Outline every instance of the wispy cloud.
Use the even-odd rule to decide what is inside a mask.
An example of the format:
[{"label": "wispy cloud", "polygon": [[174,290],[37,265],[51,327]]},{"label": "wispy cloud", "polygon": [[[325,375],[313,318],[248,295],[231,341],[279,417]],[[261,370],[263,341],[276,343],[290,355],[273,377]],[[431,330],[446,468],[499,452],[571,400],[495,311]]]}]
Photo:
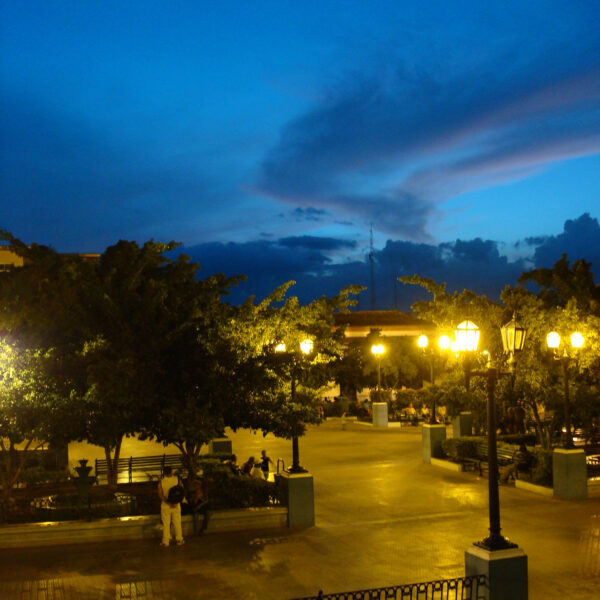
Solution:
[{"label": "wispy cloud", "polygon": [[369,78],[349,78],[320,104],[284,125],[277,143],[263,159],[258,186],[263,193],[292,204],[325,208],[342,217],[374,222],[379,229],[415,240],[427,240],[427,222],[441,202],[459,193],[520,178],[555,161],[600,152],[600,38],[596,36],[569,46],[558,44],[527,60],[519,56],[516,47],[481,64],[451,68],[434,75],[392,66]]}]

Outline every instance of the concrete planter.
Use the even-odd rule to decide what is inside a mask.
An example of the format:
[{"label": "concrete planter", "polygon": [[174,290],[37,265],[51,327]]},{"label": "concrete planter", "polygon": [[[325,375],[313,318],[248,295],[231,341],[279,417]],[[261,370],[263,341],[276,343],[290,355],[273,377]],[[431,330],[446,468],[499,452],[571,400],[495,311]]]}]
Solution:
[{"label": "concrete planter", "polygon": [[537,485],[530,482],[525,481],[518,479],[515,482],[515,488],[523,489],[530,492],[549,497],[553,497],[554,493],[553,488]]},{"label": "concrete planter", "polygon": [[[116,519],[101,519],[89,522],[85,521],[72,521],[9,525],[0,527],[0,547],[9,548],[58,545],[133,539],[150,539],[158,541],[161,535],[159,515],[124,517]],[[287,527],[287,508],[276,506],[215,511],[210,513],[206,533],[217,533],[227,531],[257,530]],[[190,515],[182,516],[182,527],[185,537],[193,534],[193,522]]]},{"label": "concrete planter", "polygon": [[460,463],[456,463],[443,459],[431,458],[430,461],[431,465],[455,472],[462,472],[462,466]]}]

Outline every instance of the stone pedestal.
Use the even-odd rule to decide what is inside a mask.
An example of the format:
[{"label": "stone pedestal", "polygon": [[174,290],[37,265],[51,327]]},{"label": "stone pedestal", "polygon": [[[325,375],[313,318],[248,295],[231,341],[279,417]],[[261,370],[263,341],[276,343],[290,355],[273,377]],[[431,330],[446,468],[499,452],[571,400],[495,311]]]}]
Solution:
[{"label": "stone pedestal", "polygon": [[210,441],[209,446],[209,454],[223,454],[232,455],[232,441],[226,437],[221,438],[216,438]]},{"label": "stone pedestal", "polygon": [[422,427],[422,441],[423,461],[429,463],[431,462],[431,458],[442,458],[443,454],[442,447],[442,441],[446,439],[446,429],[445,425],[435,424],[424,424]]},{"label": "stone pedestal", "polygon": [[487,600],[528,600],[528,592],[527,555],[519,548],[489,551],[474,545],[465,552],[465,576],[482,575],[487,576],[487,586],[483,597]]},{"label": "stone pedestal", "polygon": [[556,448],[553,453],[553,481],[554,497],[558,499],[571,500],[578,500],[587,498],[587,470],[585,452],[580,449],[568,449]]},{"label": "stone pedestal", "polygon": [[383,402],[377,402],[372,404],[372,422],[374,427],[388,427],[388,407],[387,403]]},{"label": "stone pedestal", "polygon": [[471,412],[461,412],[458,416],[453,418],[452,423],[452,428],[453,430],[452,437],[457,437],[468,436],[472,435],[472,431],[473,421]]},{"label": "stone pedestal", "polygon": [[292,474],[284,472],[275,476],[275,480],[282,492],[282,502],[288,506],[288,527],[308,527],[315,525],[314,502],[314,495],[313,476],[308,473],[300,473]]}]

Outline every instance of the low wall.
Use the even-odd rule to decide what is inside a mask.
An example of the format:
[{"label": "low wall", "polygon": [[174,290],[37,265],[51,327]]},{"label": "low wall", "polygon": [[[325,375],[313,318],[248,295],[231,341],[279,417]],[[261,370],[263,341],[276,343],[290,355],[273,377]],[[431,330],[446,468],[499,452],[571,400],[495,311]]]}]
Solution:
[{"label": "low wall", "polygon": [[[96,542],[129,539],[161,539],[160,517],[153,515],[125,517],[113,519],[100,519],[89,522],[81,521],[50,522],[14,525],[0,526],[0,547],[6,548],[17,547],[31,547]],[[277,506],[215,511],[211,513],[205,534],[231,531],[257,530],[287,527],[287,508]],[[193,531],[193,524],[191,516],[183,516],[182,521],[184,535],[191,535]],[[202,523],[202,515],[197,522]]]}]

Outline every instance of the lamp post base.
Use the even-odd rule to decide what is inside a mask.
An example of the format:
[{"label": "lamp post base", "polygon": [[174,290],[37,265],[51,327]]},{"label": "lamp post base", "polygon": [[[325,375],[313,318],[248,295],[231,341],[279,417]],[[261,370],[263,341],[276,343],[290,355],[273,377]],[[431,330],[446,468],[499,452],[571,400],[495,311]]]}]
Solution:
[{"label": "lamp post base", "polygon": [[489,550],[474,544],[470,549],[465,552],[465,576],[485,575],[487,579],[484,598],[488,600],[528,600],[528,566],[527,556],[519,547],[495,550]]},{"label": "lamp post base", "polygon": [[275,476],[275,479],[282,492],[282,499],[288,508],[288,527],[309,527],[315,525],[314,498],[314,491],[313,476],[306,472],[302,473],[296,473],[284,472]]},{"label": "lamp post base", "polygon": [[565,500],[579,500],[587,498],[587,470],[585,452],[581,449],[574,449],[556,448],[553,453],[553,482],[554,498]]},{"label": "lamp post base", "polygon": [[446,429],[445,425],[438,425],[424,424],[422,427],[422,445],[423,461],[431,464],[431,458],[440,458],[443,456],[442,443],[446,438]]},{"label": "lamp post base", "polygon": [[388,406],[386,402],[374,402],[372,405],[372,422],[374,427],[388,427]]}]

